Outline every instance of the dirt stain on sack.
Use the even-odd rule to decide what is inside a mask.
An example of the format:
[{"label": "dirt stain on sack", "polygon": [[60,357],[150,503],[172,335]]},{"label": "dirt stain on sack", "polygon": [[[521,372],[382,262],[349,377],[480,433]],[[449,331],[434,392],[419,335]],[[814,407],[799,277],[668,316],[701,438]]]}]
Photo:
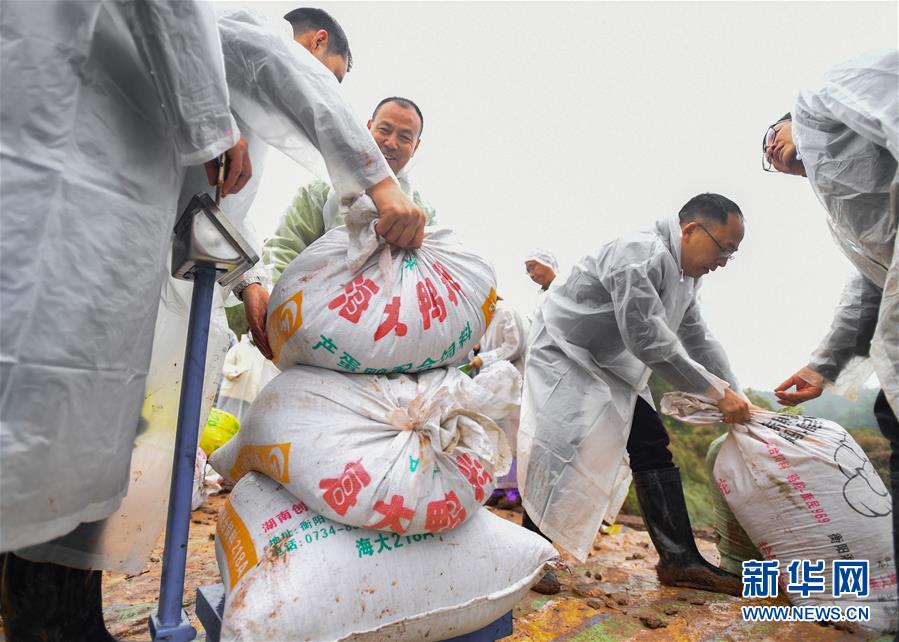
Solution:
[{"label": "dirt stain on sack", "polygon": [[769,471],[765,471],[765,476],[771,486],[776,488],[779,494],[797,510],[806,510],[805,505],[801,502],[797,496],[798,492],[793,485],[786,481],[778,478]]}]

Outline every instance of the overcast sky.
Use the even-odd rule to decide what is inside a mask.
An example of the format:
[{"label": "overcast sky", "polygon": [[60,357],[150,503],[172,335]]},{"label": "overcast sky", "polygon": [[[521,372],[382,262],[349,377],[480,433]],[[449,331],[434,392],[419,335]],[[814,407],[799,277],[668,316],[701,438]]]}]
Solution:
[{"label": "overcast sky", "polygon": [[[455,229],[467,245],[495,263],[500,293],[525,315],[531,312],[538,290],[524,272],[523,259],[528,250],[540,246],[558,255],[563,279],[580,258],[628,230],[650,227],[656,219],[674,214],[692,195],[710,190],[734,199],[745,213],[747,234],[736,261],[704,279],[703,310],[709,326],[724,345],[743,386],[770,389],[801,367],[826,331],[843,284],[852,269],[830,238],[823,210],[805,179],[761,171],[761,139],[767,126],[791,109],[800,88],[813,87],[826,68],[870,49],[897,46],[897,4],[892,2],[712,3],[430,3],[332,2],[317,4],[245,2],[216,2],[218,8],[250,8],[275,18],[298,6],[318,6],[330,12],[348,32],[355,66],[342,85],[347,100],[364,122],[382,96],[401,95],[414,99],[425,113],[425,131],[411,173],[416,186],[437,209],[440,224]],[[269,157],[260,192],[251,215],[262,238],[271,233],[298,186],[310,177],[287,158],[274,151]]]}]

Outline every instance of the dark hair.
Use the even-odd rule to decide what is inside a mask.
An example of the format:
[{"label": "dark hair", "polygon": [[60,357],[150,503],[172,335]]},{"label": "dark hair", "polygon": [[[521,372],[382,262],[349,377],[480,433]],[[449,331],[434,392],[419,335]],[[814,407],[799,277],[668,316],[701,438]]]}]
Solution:
[{"label": "dark hair", "polygon": [[775,122],[775,125],[786,121],[791,121],[792,117],[790,112],[788,112],[780,118]]},{"label": "dark hair", "polygon": [[420,137],[423,131],[424,121],[422,112],[416,103],[409,99],[397,96],[391,96],[380,101],[373,111],[372,118],[374,120],[380,108],[385,104],[393,101],[402,107],[414,109],[420,120],[420,129],[418,135]]},{"label": "dark hair", "polygon": [[347,70],[351,70],[353,60],[346,34],[337,21],[325,11],[317,8],[295,8],[283,17],[292,25],[295,37],[310,31],[325,30],[329,36],[327,53],[340,55],[347,60]]},{"label": "dark hair", "polygon": [[679,220],[682,225],[700,218],[708,222],[714,222],[722,225],[726,225],[729,213],[734,213],[742,219],[743,215],[738,205],[729,199],[721,195],[713,193],[705,193],[693,197],[682,207],[679,213]]}]

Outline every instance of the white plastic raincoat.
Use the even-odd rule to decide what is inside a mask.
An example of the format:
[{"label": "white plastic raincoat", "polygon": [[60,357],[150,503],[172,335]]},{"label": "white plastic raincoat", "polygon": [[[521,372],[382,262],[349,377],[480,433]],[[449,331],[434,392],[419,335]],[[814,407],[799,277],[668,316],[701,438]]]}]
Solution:
[{"label": "white plastic raincoat", "polygon": [[813,190],[826,209],[833,238],[859,271],[845,287],[830,330],[811,358],[809,368],[839,388],[850,389],[863,383],[870,371],[855,367],[870,355],[875,371],[893,410],[899,412],[899,248],[896,235],[899,216],[895,202],[890,202],[890,185],[896,183],[899,154],[899,49],[869,53],[830,69],[821,88],[800,93],[793,114],[793,135]]},{"label": "white plastic raincoat", "polygon": [[548,288],[544,289],[539,287],[532,312],[528,317],[528,322],[533,330],[537,314],[546,300],[550,292],[558,287],[561,283],[560,277],[557,275]]},{"label": "white plastic raincoat", "polygon": [[127,487],[131,450],[138,428],[160,292],[184,167],[208,161],[236,143],[239,132],[229,110],[220,46],[213,17],[204,3],[147,0],[143,2],[5,2],[0,13],[0,48],[3,52],[0,121],[0,171],[3,177],[0,295],[0,550],[7,551],[62,535],[82,522],[105,518],[116,509]]},{"label": "white plastic raincoat", "polygon": [[564,284],[551,291],[539,312],[531,333],[518,438],[518,477],[525,507],[530,517],[553,542],[585,560],[603,518],[613,521],[625,497],[630,479],[626,446],[637,395],[652,403],[647,383],[653,370],[681,390],[721,398],[726,387],[738,388],[724,351],[705,327],[696,297],[699,281],[682,274],[680,258],[680,227],[677,216],[658,222],[653,230],[626,235],[602,247],[597,255],[582,259]]},{"label": "white plastic raincoat", "polygon": [[245,334],[240,341],[228,350],[222,370],[223,378],[215,405],[219,409],[231,414],[242,424],[247,412],[261,389],[280,372],[274,364],[263,356],[259,350],[252,344],[250,336]]},{"label": "white plastic raincoat", "polygon": [[[390,169],[370,135],[342,98],[336,77],[294,39],[288,22],[271,23],[244,10],[222,15],[218,21],[232,110],[247,141],[254,175],[240,193],[222,199],[221,210],[258,252],[262,248],[247,216],[262,178],[268,145],[272,145],[310,170],[324,174],[325,165],[339,193],[354,194],[391,175]],[[169,278],[164,289],[144,407],[147,430],[136,440],[129,492],[115,516],[100,524],[85,524],[66,537],[16,553],[34,561],[50,561],[71,566],[134,573],[142,569],[165,524],[184,350],[192,284]],[[222,374],[222,365],[228,346],[223,302],[229,293],[218,287],[212,313],[200,429],[204,425]],[[203,168],[192,168],[187,174],[177,210],[181,211],[196,192],[211,191]],[[257,264],[249,274],[267,280],[262,266]]]},{"label": "white plastic raincoat", "polygon": [[504,300],[500,299],[496,301],[494,314],[491,322],[480,341],[481,350],[479,355],[483,363],[482,369],[498,361],[505,360],[515,363],[519,362],[524,353],[526,333],[523,322],[518,312]]},{"label": "white plastic raincoat", "polygon": [[[494,314],[491,322],[480,341],[481,350],[478,355],[482,361],[482,372],[495,363],[505,360],[510,361],[522,376],[524,375],[524,357],[527,334],[523,321],[517,311],[504,300],[500,299],[496,301]],[[504,431],[514,454],[517,449],[517,438],[520,416],[520,402],[513,411],[504,419],[497,422]],[[496,488],[517,488],[517,455],[513,460],[510,472],[496,479]]]}]

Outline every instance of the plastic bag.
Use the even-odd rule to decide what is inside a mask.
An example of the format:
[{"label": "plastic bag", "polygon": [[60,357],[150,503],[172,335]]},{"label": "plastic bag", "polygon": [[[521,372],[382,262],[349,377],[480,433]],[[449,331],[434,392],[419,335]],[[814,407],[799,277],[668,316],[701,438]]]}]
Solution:
[{"label": "plastic bag", "polygon": [[219,448],[229,441],[240,430],[240,424],[236,417],[230,413],[217,408],[213,408],[210,413],[207,422],[201,435],[199,445],[206,455],[209,456]]}]

